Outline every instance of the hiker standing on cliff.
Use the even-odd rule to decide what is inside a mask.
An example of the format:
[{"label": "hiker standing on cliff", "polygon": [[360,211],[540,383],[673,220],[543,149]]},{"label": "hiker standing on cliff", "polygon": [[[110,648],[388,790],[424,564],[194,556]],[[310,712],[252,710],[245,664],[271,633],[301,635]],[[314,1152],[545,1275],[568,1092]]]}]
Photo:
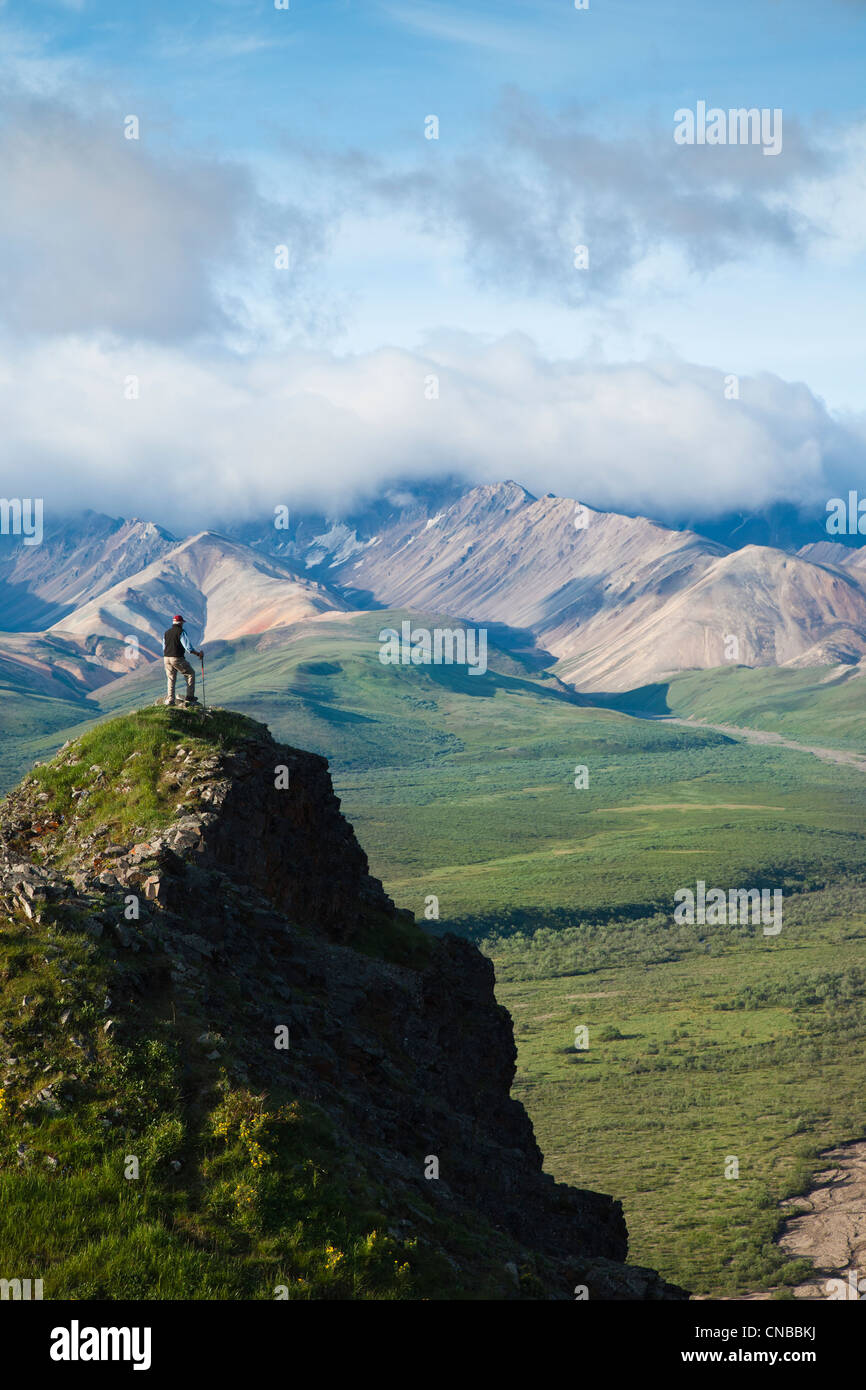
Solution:
[{"label": "hiker standing on cliff", "polygon": [[172,627],[166,630],[164,637],[164,664],[167,681],[167,697],[165,702],[166,706],[173,706],[177,703],[175,699],[175,689],[178,672],[186,679],[186,698],[184,702],[187,706],[199,704],[195,696],[195,671],[186,658],[186,652],[201,659],[202,653],[192,648],[184,629],[184,618],[180,615],[175,615]]}]

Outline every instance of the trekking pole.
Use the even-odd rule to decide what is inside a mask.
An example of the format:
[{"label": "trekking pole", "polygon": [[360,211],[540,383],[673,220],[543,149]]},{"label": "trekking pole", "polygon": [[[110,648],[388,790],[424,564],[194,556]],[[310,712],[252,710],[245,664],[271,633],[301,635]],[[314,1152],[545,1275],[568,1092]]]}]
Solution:
[{"label": "trekking pole", "polygon": [[203,652],[200,656],[201,667],[202,685],[202,709],[204,710],[206,706],[205,678],[204,667],[204,659]]}]

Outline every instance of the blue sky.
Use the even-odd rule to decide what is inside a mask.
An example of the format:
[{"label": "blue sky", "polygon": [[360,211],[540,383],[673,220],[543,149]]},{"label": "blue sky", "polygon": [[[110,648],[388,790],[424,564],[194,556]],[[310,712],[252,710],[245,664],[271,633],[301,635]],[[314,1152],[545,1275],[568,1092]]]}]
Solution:
[{"label": "blue sky", "polygon": [[[13,419],[6,468],[37,469],[66,506],[75,472],[89,497],[105,494],[110,455],[93,416],[113,421],[115,507],[155,506],[141,482],[142,466],[192,510],[201,492],[189,479],[216,475],[231,506],[259,508],[286,475],[297,494],[331,502],[395,473],[456,468],[481,478],[517,471],[530,487],[589,488],[602,503],[665,508],[756,504],[739,467],[748,449],[764,501],[800,486],[816,497],[834,481],[862,479],[866,404],[861,333],[866,305],[866,5],[856,0],[745,0],[711,7],[686,0],[591,0],[588,12],[565,0],[441,3],[436,0],[292,0],[289,11],[259,0],[184,5],[7,0],[0,8],[0,161],[10,212],[0,236],[1,346],[16,362],[5,379]],[[777,159],[754,148],[677,148],[672,137],[674,111],[698,103],[782,109],[785,140]],[[646,422],[646,455],[629,466],[617,457],[616,415]],[[445,383],[434,425],[412,398],[412,382],[437,370]],[[114,418],[116,380],[144,376],[138,411]],[[738,418],[718,413],[719,384],[729,372],[741,377]],[[234,461],[254,443],[262,465],[245,501]],[[237,403],[215,441],[206,428],[214,392]],[[698,487],[708,456],[731,475],[731,486]],[[289,274],[274,274],[275,245],[289,246]],[[332,483],[322,483],[321,434],[329,440]],[[56,371],[47,411],[33,383]],[[123,141],[122,121],[137,114],[141,139]],[[590,269],[574,268],[574,245],[589,246]],[[178,432],[193,417],[201,454]],[[424,140],[427,115],[439,117],[439,140]],[[250,425],[267,418],[267,440]]]},{"label": "blue sky", "polygon": [[[723,87],[732,97],[784,104],[799,116],[856,114],[862,107],[863,6],[855,0],[733,0],[718,6],[687,5],[675,0],[592,0],[589,12],[576,12],[567,0],[488,0],[446,5],[428,0],[291,0],[290,11],[278,11],[265,0],[216,0],[179,7],[170,0],[120,7],[111,0],[34,5],[28,0],[6,0],[6,22],[31,35],[50,56],[80,59],[128,84],[130,94],[152,97],[160,105],[173,97],[191,126],[210,120],[228,145],[239,134],[257,144],[262,137],[259,121],[304,120],[314,104],[320,132],[339,141],[373,92],[377,101],[363,112],[361,130],[372,139],[392,140],[407,109],[423,96],[445,102],[458,120],[468,119],[506,83],[517,83],[553,102],[580,100],[622,111],[668,106]],[[226,107],[225,91],[242,100],[243,110]]]},{"label": "blue sky", "polygon": [[343,145],[349,132],[361,143],[398,148],[417,104],[440,103],[458,130],[473,123],[505,84],[517,84],[547,103],[582,103],[597,108],[600,119],[666,115],[672,107],[706,96],[726,104],[781,105],[802,119],[854,116],[862,111],[864,6],[856,0],[732,0],[717,6],[690,5],[679,0],[592,0],[589,12],[576,12],[567,0],[491,0],[446,5],[432,0],[291,0],[290,11],[278,11],[265,0],[217,0],[180,7],[168,0],[119,7],[113,0],[72,2],[8,0],[3,9],[6,25],[29,37],[46,57],[79,61],[155,111],[172,105],[190,137],[208,140],[216,134],[224,148],[268,146],[280,128],[303,129],[312,119],[316,138]]}]

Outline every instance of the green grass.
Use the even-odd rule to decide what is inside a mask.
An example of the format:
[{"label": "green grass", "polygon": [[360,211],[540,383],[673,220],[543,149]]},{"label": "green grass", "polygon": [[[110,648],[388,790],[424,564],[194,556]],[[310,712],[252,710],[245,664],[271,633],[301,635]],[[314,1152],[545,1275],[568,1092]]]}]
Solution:
[{"label": "green grass", "polygon": [[684,672],[665,682],[606,698],[610,707],[657,714],[666,714],[769,731],[798,742],[866,754],[866,722],[864,718],[864,680],[862,666],[844,666],[800,669],[728,667],[711,670]]},{"label": "green grass", "polygon": [[[866,925],[862,883],[806,896],[790,906],[782,934],[770,942],[752,931],[721,928],[675,932],[656,921],[632,924],[627,930],[593,927],[490,939],[483,945],[496,964],[498,997],[514,1015],[519,1053],[515,1092],[531,1113],[549,1170],[562,1181],[613,1192],[624,1201],[632,1258],[703,1294],[730,1296],[798,1281],[809,1266],[787,1260],[772,1240],[779,1226],[778,1202],[799,1192],[819,1167],[819,1151],[864,1135],[863,1093],[866,1080]],[[588,1050],[575,1050],[575,1029],[588,1028]],[[739,1159],[739,1178],[724,1176],[730,1155]]]},{"label": "green grass", "polygon": [[[175,783],[172,772],[176,750],[181,740],[189,751],[204,754],[232,747],[237,741],[255,731],[256,726],[243,716],[228,712],[215,712],[204,717],[191,711],[153,707],[97,725],[76,739],[73,759],[55,759],[34,769],[32,777],[46,798],[42,813],[47,824],[55,830],[77,815],[76,837],[85,836],[100,828],[106,828],[113,839],[124,840],[135,832],[144,833],[169,823],[176,808]],[[70,854],[74,847],[71,842],[65,847]]]},{"label": "green grass", "polygon": [[68,735],[65,731],[70,728],[81,729],[87,719],[98,719],[101,714],[100,706],[73,700],[63,701],[37,695],[25,695],[0,687],[0,727],[4,736],[0,740],[0,789],[6,789],[28,772],[34,760],[57,747]]},{"label": "green grass", "polygon": [[[194,1008],[184,1019],[150,1020],[151,1034],[123,1047],[101,1034],[101,996],[120,985],[106,953],[66,936],[59,962],[56,935],[42,924],[26,931],[5,931],[0,939],[0,1045],[14,1057],[16,1102],[0,1089],[0,1252],[6,1277],[42,1278],[49,1298],[273,1298],[278,1285],[292,1298],[395,1298],[435,1292],[436,1263],[387,1236],[375,1187],[344,1178],[345,1160],[325,1119],[307,1103],[257,1096],[231,1082],[225,1072],[203,1060],[193,1064],[195,1032],[206,1024]],[[76,1032],[86,1039],[84,1057],[58,1020],[63,1006],[74,1009]],[[60,1088],[56,1116],[36,1099],[37,1090],[52,1084]],[[24,990],[30,1003],[24,1012],[17,1003]],[[45,951],[53,953],[48,969],[40,961]]]},{"label": "green grass", "polygon": [[[496,1232],[451,1225],[419,1196],[415,1208],[425,1239],[393,1234],[394,1204],[381,1176],[380,1156],[357,1144],[349,1127],[294,1093],[289,1080],[255,1092],[238,1077],[248,1019],[231,1011],[237,992],[231,978],[210,981],[210,999],[188,997],[176,1008],[163,952],[147,950],[120,959],[108,932],[94,941],[71,911],[57,908],[28,921],[7,917],[0,931],[0,1263],[4,1278],[43,1279],[46,1299],[400,1299],[507,1296],[510,1282]],[[213,1012],[222,1017],[225,1036],[211,1035]],[[120,1035],[103,1029],[107,1016],[120,1021]],[[453,1255],[464,1255],[461,1286]]]}]

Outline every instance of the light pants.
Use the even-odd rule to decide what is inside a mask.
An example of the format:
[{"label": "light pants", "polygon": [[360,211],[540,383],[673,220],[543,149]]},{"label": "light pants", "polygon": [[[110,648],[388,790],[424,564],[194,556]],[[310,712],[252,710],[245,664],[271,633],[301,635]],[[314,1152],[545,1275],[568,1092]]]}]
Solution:
[{"label": "light pants", "polygon": [[195,695],[195,671],[185,658],[174,658],[164,657],[164,664],[167,680],[167,705],[175,705],[175,687],[178,673],[182,674],[186,681],[186,699],[192,699]]}]

